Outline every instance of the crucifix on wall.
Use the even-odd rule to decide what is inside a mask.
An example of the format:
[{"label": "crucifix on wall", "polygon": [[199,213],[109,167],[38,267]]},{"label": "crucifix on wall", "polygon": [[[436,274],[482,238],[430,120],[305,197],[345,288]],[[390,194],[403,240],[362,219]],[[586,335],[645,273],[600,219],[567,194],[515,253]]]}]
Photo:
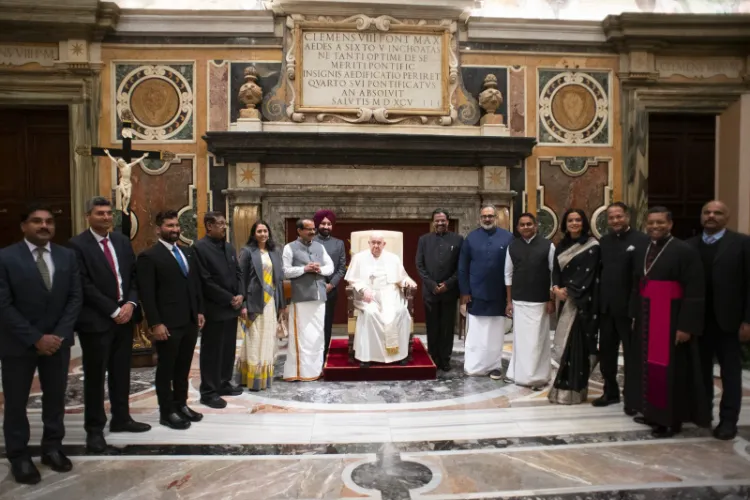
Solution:
[{"label": "crucifix on wall", "polygon": [[[119,201],[122,213],[121,232],[131,239],[130,201],[132,193],[132,167],[146,159],[170,161],[176,156],[168,151],[144,151],[132,149],[132,140],[134,136],[132,128],[133,120],[132,115],[128,109],[122,112],[122,125],[121,132],[123,143],[121,149],[92,146],[80,146],[76,149],[76,153],[83,156],[109,157],[118,169],[118,183],[116,187],[116,198],[115,202]],[[140,156],[134,161],[133,156]]]}]

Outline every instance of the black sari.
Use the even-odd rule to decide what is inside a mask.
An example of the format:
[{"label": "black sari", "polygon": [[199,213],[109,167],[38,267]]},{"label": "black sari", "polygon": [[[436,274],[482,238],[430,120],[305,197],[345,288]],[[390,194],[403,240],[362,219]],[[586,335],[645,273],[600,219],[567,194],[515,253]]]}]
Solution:
[{"label": "black sari", "polygon": [[591,237],[583,241],[564,241],[556,250],[552,280],[554,286],[567,289],[568,299],[562,303],[554,338],[553,359],[560,364],[548,398],[551,403],[571,405],[583,403],[587,400],[589,377],[596,364],[598,320],[596,312],[597,308],[598,270],[600,266],[600,250],[598,242],[595,238]]}]

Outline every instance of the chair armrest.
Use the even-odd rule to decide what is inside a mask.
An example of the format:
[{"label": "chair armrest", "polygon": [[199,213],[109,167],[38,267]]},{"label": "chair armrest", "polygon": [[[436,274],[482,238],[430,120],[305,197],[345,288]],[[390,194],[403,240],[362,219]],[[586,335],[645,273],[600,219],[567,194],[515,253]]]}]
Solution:
[{"label": "chair armrest", "polygon": [[354,318],[355,316],[354,312],[355,308],[354,303],[356,291],[352,286],[346,286],[347,306],[347,312],[348,318]]}]

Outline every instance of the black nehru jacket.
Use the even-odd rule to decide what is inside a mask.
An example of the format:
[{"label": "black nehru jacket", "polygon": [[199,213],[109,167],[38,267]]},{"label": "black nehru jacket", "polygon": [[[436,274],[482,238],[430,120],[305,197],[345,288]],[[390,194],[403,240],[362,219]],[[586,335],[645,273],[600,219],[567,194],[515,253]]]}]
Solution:
[{"label": "black nehru jacket", "polygon": [[[439,234],[432,232],[421,236],[418,243],[416,262],[418,270],[424,284],[423,297],[425,301],[448,300],[456,300],[459,294],[457,273],[460,250],[463,243],[463,237],[453,232]],[[448,291],[436,296],[433,290],[441,282],[445,282]]]},{"label": "black nehru jacket", "polygon": [[705,296],[705,310],[706,314],[705,321],[716,320],[715,316],[709,316],[711,315],[715,315],[714,306],[714,297],[713,282],[714,264],[718,251],[719,245],[717,244],[708,245],[701,240],[699,244],[699,251],[703,264],[705,276],[706,293]]},{"label": "black nehru jacket", "polygon": [[[633,260],[637,250],[647,246],[649,242],[648,236],[630,228],[620,233],[608,233],[600,239],[601,264],[600,287],[600,313],[621,317],[628,317],[629,311],[628,305],[632,288],[633,265],[643,265],[643,262],[638,263]],[[627,250],[632,246],[632,250]]]},{"label": "black nehru jacket", "polygon": [[551,241],[545,238],[537,236],[527,243],[523,238],[516,238],[509,247],[509,253],[513,266],[513,273],[511,291],[513,301],[522,302],[541,303],[550,301],[551,273],[549,267],[549,254],[551,246]]}]

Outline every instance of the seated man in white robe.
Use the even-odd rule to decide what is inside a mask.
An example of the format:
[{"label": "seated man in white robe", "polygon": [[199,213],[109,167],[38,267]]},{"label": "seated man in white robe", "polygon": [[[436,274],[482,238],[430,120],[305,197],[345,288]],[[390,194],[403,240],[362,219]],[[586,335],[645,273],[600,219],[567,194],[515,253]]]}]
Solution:
[{"label": "seated man in white robe", "polygon": [[356,291],[354,304],[358,312],[354,341],[355,358],[366,368],[370,362],[392,363],[406,360],[409,350],[409,342],[412,320],[408,311],[407,301],[401,288],[416,288],[416,283],[408,276],[399,257],[392,253],[384,250],[385,242],[382,234],[376,232],[371,234],[368,243],[370,248],[354,255],[344,279]]}]

